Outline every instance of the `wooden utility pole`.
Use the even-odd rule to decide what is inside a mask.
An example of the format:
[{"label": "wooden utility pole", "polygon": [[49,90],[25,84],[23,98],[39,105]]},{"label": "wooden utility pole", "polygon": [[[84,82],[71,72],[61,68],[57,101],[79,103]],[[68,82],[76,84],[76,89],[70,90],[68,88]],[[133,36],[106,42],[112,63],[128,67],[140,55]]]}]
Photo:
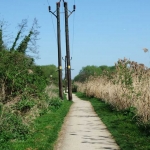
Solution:
[{"label": "wooden utility pole", "polygon": [[69,40],[69,36],[68,21],[69,16],[68,13],[68,6],[67,2],[64,2],[65,14],[65,27],[66,41],[66,50],[67,64],[67,75],[68,89],[68,99],[71,100],[72,100],[72,87],[71,76],[71,72],[70,59],[70,55]]},{"label": "wooden utility pole", "polygon": [[61,52],[61,45],[60,30],[60,2],[57,2],[56,5],[56,9],[57,15],[53,12],[51,10],[49,5],[49,12],[51,12],[57,19],[57,37],[58,51],[58,70],[59,74],[58,72],[59,80],[59,96],[62,100],[63,99],[63,95],[62,80],[62,67]]},{"label": "wooden utility pole", "polygon": [[65,92],[67,92],[67,56],[65,56]]},{"label": "wooden utility pole", "polygon": [[59,78],[59,95],[61,99],[63,99],[63,95],[62,84],[62,67],[61,52],[61,42],[60,31],[61,33],[60,28],[60,2],[58,2],[56,3],[57,9],[57,36],[58,50],[58,64]]}]

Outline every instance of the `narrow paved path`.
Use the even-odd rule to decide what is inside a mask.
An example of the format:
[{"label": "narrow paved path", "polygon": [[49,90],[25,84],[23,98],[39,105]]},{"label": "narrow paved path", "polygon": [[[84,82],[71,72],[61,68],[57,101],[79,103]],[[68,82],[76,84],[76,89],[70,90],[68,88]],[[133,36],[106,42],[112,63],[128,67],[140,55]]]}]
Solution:
[{"label": "narrow paved path", "polygon": [[73,94],[73,102],[74,102],[70,109],[70,110],[65,120],[55,147],[55,150],[119,150],[119,149],[118,145],[117,145],[109,132],[106,127],[94,111],[92,106],[89,101],[84,101],[78,98]]}]

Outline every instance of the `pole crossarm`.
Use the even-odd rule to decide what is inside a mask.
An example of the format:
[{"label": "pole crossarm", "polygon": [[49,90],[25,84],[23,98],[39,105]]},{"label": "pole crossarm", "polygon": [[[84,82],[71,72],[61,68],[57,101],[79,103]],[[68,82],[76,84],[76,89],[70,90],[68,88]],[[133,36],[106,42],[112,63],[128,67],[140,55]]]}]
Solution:
[{"label": "pole crossarm", "polygon": [[76,11],[75,10],[74,8],[72,11],[67,10],[71,13],[68,15],[68,19],[72,13]]},{"label": "pole crossarm", "polygon": [[[74,6],[73,4],[73,10],[71,11],[67,9],[69,13],[68,15],[68,19],[72,13],[75,12],[76,8],[75,4]],[[68,3],[66,2],[64,2],[64,7],[65,5],[65,3]]]},{"label": "pole crossarm", "polygon": [[50,13],[52,13],[57,19],[57,17],[56,13],[55,15],[56,11],[52,12],[51,9],[50,5],[48,8],[48,9]]},{"label": "pole crossarm", "polygon": [[[64,0],[62,0],[63,1],[64,4]],[[58,2],[61,2],[61,0],[60,1]]]},{"label": "pole crossarm", "polygon": [[[68,19],[72,13],[75,12],[76,8],[75,4],[74,6],[73,4],[73,10],[71,11],[67,9],[69,13],[68,15]],[[56,13],[55,15],[56,11],[52,12],[54,11],[51,11],[51,7],[49,6],[48,8],[50,13],[52,13],[57,19],[57,17]],[[58,2],[57,3],[59,6],[60,7],[61,0]],[[65,3],[67,3],[63,0],[62,0],[64,4]]]}]

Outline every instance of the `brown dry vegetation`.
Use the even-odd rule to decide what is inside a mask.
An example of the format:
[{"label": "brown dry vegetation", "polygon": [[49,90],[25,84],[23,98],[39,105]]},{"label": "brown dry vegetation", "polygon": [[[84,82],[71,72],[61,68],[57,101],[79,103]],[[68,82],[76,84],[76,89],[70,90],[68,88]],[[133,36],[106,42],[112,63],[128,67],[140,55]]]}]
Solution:
[{"label": "brown dry vegetation", "polygon": [[[18,115],[22,117],[23,124],[24,124],[28,126],[29,125],[39,116],[41,109],[45,110],[48,109],[49,105],[49,103],[47,101],[43,100],[36,98],[38,99],[32,99],[32,96],[30,100],[32,101],[36,101],[36,103],[32,108],[28,109],[25,111],[18,110],[14,109],[14,107],[20,100],[21,102],[21,97],[19,96],[11,100],[13,101],[7,102],[4,106],[3,104],[3,109],[0,117],[1,121],[1,123],[4,118],[3,117],[3,113],[5,110],[9,110],[9,111]],[[45,93],[49,96],[49,100],[50,99],[57,97],[58,97],[58,96],[54,90],[58,89],[57,88],[55,85],[51,84],[52,85],[47,86],[45,90]]]},{"label": "brown dry vegetation", "polygon": [[136,62],[131,61],[124,58],[123,60],[119,60],[115,65],[116,67],[116,71],[112,73],[107,72],[109,71],[104,71],[102,75],[98,77],[91,76],[86,82],[82,83],[74,83],[78,86],[77,90],[81,92],[86,93],[87,96],[99,98],[109,103],[119,110],[124,110],[130,108],[135,108],[135,112],[136,116],[138,116],[140,122],[144,123],[148,123],[150,120],[150,69],[149,69],[142,64],[139,64]]}]

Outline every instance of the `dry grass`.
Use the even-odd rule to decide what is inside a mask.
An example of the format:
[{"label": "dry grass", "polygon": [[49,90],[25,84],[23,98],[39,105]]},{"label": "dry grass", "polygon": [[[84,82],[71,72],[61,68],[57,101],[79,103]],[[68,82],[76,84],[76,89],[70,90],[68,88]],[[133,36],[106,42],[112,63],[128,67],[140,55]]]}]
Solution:
[{"label": "dry grass", "polygon": [[143,123],[148,123],[150,120],[150,70],[143,65],[144,64],[139,64],[135,62],[130,61],[126,59],[123,60],[119,60],[116,64],[116,70],[114,73],[110,74],[108,72],[104,72],[102,76],[96,77],[91,77],[84,83],[77,83],[75,84],[79,87],[78,88],[77,90],[81,92],[86,93],[86,95],[91,97],[91,96],[102,99],[109,103],[115,107],[119,110],[123,110],[131,107],[135,107],[136,109],[136,115],[140,118]]},{"label": "dry grass", "polygon": [[[37,116],[38,117],[41,110],[42,109],[48,110],[49,104],[47,101],[37,99],[36,101],[37,101],[36,105],[30,109],[31,110],[27,112],[23,117],[23,122],[28,125],[29,124],[31,124],[34,120],[34,118],[35,120]],[[58,94],[55,92],[54,91],[57,87],[55,85],[51,84],[52,85],[47,86],[45,90],[45,93],[48,94],[49,99],[56,97],[58,97]]]},{"label": "dry grass", "polygon": [[56,92],[53,91],[58,88],[53,84],[52,84],[48,86],[47,86],[45,91],[48,95],[50,98],[57,97],[58,96]]},{"label": "dry grass", "polygon": [[[20,110],[16,110],[15,107],[15,105],[22,100],[21,97],[22,96],[18,96],[16,97],[10,101],[9,101],[5,104],[3,106],[2,112],[0,116],[0,119],[2,122],[3,118],[3,111],[8,110],[10,111],[8,112],[14,113],[21,116],[23,123],[27,125],[27,126],[31,124],[39,115],[41,110],[48,110],[49,105],[48,100],[47,102],[44,97],[43,99],[34,98],[36,97],[32,98],[31,96],[28,100],[30,101],[34,101],[35,103],[35,104],[32,108],[27,110],[27,111],[22,113]],[[56,97],[58,97],[58,94],[53,90],[56,90],[57,87],[56,86],[52,84],[52,85],[47,86],[45,90],[45,93],[48,95],[49,99]]]}]

